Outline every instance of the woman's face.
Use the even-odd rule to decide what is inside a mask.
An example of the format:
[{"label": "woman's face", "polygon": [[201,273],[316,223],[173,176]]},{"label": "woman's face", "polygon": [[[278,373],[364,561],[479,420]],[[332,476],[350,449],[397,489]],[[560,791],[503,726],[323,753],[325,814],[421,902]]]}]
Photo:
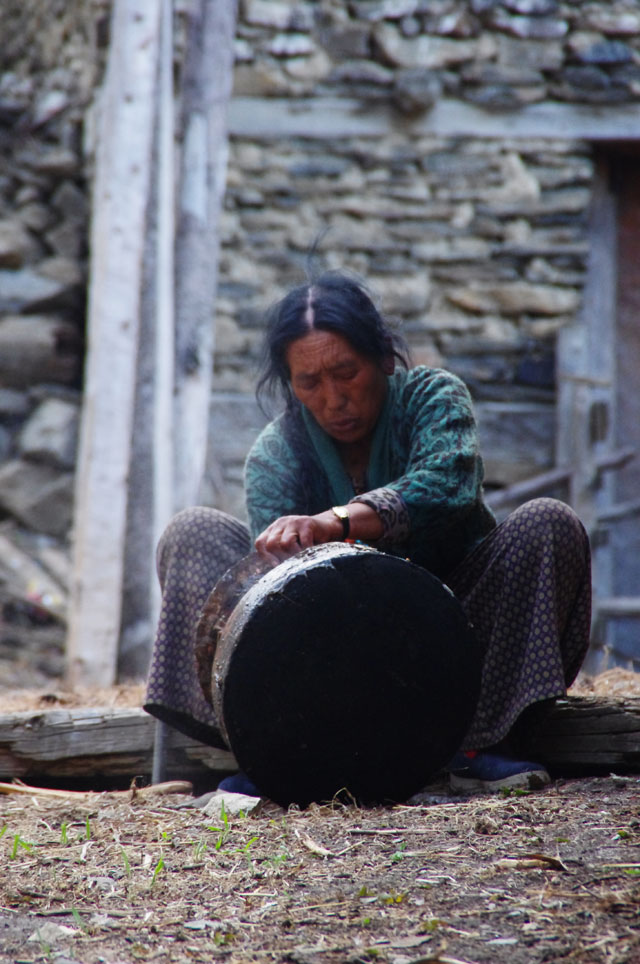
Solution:
[{"label": "woman's face", "polygon": [[356,351],[344,337],[335,333],[313,329],[306,335],[292,342],[286,353],[293,393],[313,415],[320,426],[337,442],[347,444],[362,442],[371,437],[386,397],[387,381],[385,372],[376,362]]}]

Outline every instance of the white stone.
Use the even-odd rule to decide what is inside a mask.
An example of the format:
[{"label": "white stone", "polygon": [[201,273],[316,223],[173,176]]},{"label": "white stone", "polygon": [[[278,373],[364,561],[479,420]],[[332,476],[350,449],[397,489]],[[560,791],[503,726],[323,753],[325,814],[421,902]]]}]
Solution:
[{"label": "white stone", "polygon": [[596,44],[603,41],[605,37],[600,33],[595,31],[577,30],[571,34],[566,43],[568,49],[571,54],[579,56]]},{"label": "white stone", "polygon": [[46,303],[50,303],[60,298],[66,291],[66,284],[46,278],[29,268],[22,268],[18,270],[0,270],[0,312],[25,311],[32,311]]},{"label": "white stone", "polygon": [[574,289],[562,288],[549,285],[531,284],[524,282],[511,282],[503,284],[488,286],[469,286],[449,292],[448,297],[452,303],[464,309],[480,313],[500,310],[507,314],[529,313],[547,315],[558,315],[576,311],[580,303],[579,295]]},{"label": "white stone", "polygon": [[396,66],[407,68],[439,69],[468,61],[489,59],[495,56],[497,48],[496,40],[488,34],[477,40],[455,40],[424,35],[413,38],[403,38],[395,26],[388,24],[378,24],[375,28],[375,38],[386,58]]},{"label": "white stone", "polygon": [[611,10],[601,9],[594,5],[592,7],[587,6],[584,12],[584,26],[606,34],[629,35],[640,34],[640,11],[620,8]]},{"label": "white stone", "polygon": [[333,66],[331,60],[325,52],[319,49],[309,56],[293,57],[285,62],[284,67],[285,73],[292,78],[301,81],[306,92],[311,93],[315,84],[327,77]]},{"label": "white stone", "polygon": [[260,808],[262,801],[260,797],[250,796],[245,794],[222,791],[217,791],[202,810],[208,819],[222,820],[223,811],[228,816],[238,817],[242,812],[246,816],[256,812]]},{"label": "white stone", "polygon": [[230,175],[233,171],[238,182],[242,182],[244,172],[253,173],[259,173],[263,171],[265,166],[265,150],[260,146],[254,143],[239,141],[233,141],[231,147],[231,152]]},{"label": "white stone", "polygon": [[47,398],[40,404],[25,425],[18,439],[18,450],[25,457],[46,462],[62,468],[73,469],[75,462],[77,449],[79,414],[79,409],[76,404],[57,398]]},{"label": "white stone", "polygon": [[299,30],[303,25],[309,29],[313,21],[311,8],[304,4],[297,5],[270,0],[246,0],[244,7],[244,14],[243,18],[247,23],[259,26],[271,27],[276,29],[285,30],[295,23]]},{"label": "white stone", "polygon": [[458,312],[453,312],[450,305],[442,304],[440,299],[434,299],[431,311],[421,319],[420,326],[423,331],[437,333],[451,333],[460,334],[480,331],[483,323],[483,318]]},{"label": "white stone", "polygon": [[469,227],[472,222],[475,215],[475,209],[473,204],[467,201],[457,205],[451,217],[451,225],[460,229]]},{"label": "white stone", "polygon": [[253,47],[245,40],[241,38],[236,38],[234,45],[234,63],[249,62],[253,61],[254,57]]},{"label": "white stone", "polygon": [[267,49],[273,56],[282,57],[288,57],[307,56],[313,53],[315,49],[315,45],[312,39],[306,34],[299,34],[288,33],[284,34],[279,34],[270,41]]},{"label": "white stone", "polygon": [[58,943],[61,939],[67,940],[83,933],[79,929],[57,924],[51,921],[47,921],[38,927],[27,939],[30,942],[39,942],[41,946]]},{"label": "white stone", "polygon": [[357,13],[364,19],[374,22],[385,19],[400,19],[411,15],[416,12],[419,6],[418,0],[380,0],[379,4],[370,4],[367,6],[357,6]]},{"label": "white stone", "polygon": [[504,237],[505,241],[512,243],[522,243],[527,241],[531,236],[532,231],[530,222],[523,218],[517,218],[508,222],[505,226]]},{"label": "white stone", "polygon": [[517,345],[520,340],[520,335],[518,325],[513,321],[502,318],[492,317],[482,319],[481,331],[480,337],[488,342],[493,344],[497,347],[500,346]]},{"label": "white stone", "polygon": [[537,313],[547,315],[565,314],[577,310],[580,303],[580,298],[576,290],[547,285],[531,285],[524,282],[517,282],[493,287],[492,294],[500,308],[507,313],[516,314],[523,312]]},{"label": "white stone", "polygon": [[235,96],[256,97],[273,97],[279,95],[285,95],[290,92],[288,83],[281,66],[274,62],[256,61],[250,65],[245,63],[237,65],[234,71],[234,78],[233,87]]},{"label": "white stone", "polygon": [[495,189],[487,189],[486,194],[487,199],[492,200],[512,202],[517,201],[537,201],[540,197],[541,192],[539,183],[535,177],[526,167],[518,153],[510,152],[501,159],[502,185]]},{"label": "white stone", "polygon": [[488,242],[474,238],[444,238],[415,244],[412,249],[412,253],[417,260],[429,263],[437,262],[474,261],[489,258],[491,253],[491,246]]},{"label": "white stone", "polygon": [[31,163],[35,170],[40,173],[56,177],[65,177],[77,175],[80,165],[79,159],[74,152],[64,147],[45,147],[42,151]]},{"label": "white stone", "polygon": [[76,260],[61,256],[53,256],[39,262],[38,267],[39,274],[44,277],[61,283],[70,286],[74,286],[82,284],[84,277],[81,267]]},{"label": "white stone", "polygon": [[0,223],[0,265],[11,268],[17,268],[33,258],[41,250],[19,219],[2,219]]},{"label": "white stone", "polygon": [[418,269],[415,274],[402,277],[379,276],[368,279],[372,287],[381,294],[384,314],[419,314],[428,308],[431,297],[431,286],[427,269]]},{"label": "white stone", "polygon": [[36,127],[47,122],[53,117],[58,114],[68,106],[70,101],[68,94],[60,90],[51,90],[38,96],[35,106],[33,115],[32,124]]}]

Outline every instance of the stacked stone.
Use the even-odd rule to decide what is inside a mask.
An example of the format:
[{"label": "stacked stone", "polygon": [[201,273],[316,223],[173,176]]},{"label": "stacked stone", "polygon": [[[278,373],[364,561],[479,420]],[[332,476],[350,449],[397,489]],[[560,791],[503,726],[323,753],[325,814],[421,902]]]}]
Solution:
[{"label": "stacked stone", "polygon": [[555,100],[593,104],[636,103],[640,95],[640,12],[634,0],[611,3],[607,0],[585,3],[575,0],[358,0],[346,4],[335,0],[291,4],[272,0],[246,0],[238,33],[235,93],[257,96],[308,96],[330,91],[334,95],[391,103],[408,115],[431,107],[441,92],[492,110],[510,110],[539,101]]},{"label": "stacked stone", "polygon": [[[240,480],[241,451],[258,423],[249,418],[250,405],[228,393],[250,392],[256,376],[246,360],[257,358],[264,307],[304,277],[308,253],[314,244],[326,265],[358,271],[379,295],[384,311],[401,319],[416,362],[450,367],[467,380],[478,403],[491,484],[504,485],[554,464],[555,341],[557,332],[579,311],[587,254],[586,228],[593,170],[591,146],[570,139],[485,139],[424,136],[418,122],[441,100],[464,102],[494,114],[523,110],[539,102],[634,106],[639,96],[640,11],[636,3],[562,3],[555,0],[437,0],[364,0],[292,4],[245,0],[236,45],[235,96],[263,102],[258,110],[268,114],[270,101],[297,101],[302,117],[316,103],[356,102],[356,113],[385,109],[390,119],[385,136],[344,137],[344,115],[323,114],[324,126],[313,123],[313,136],[284,139],[240,136],[232,139],[223,239],[217,326],[216,387],[228,420],[217,410],[213,420],[225,484]],[[228,451],[220,436],[234,435]]]},{"label": "stacked stone", "polygon": [[[418,362],[449,364],[466,374],[479,397],[505,397],[505,385],[520,398],[533,343],[547,352],[559,327],[573,316],[578,306],[586,252],[584,216],[593,168],[586,148],[562,142],[449,140],[393,136],[375,141],[333,141],[329,130],[326,140],[234,144],[228,182],[218,313],[218,389],[248,389],[253,375],[246,368],[246,354],[258,348],[264,307],[288,285],[301,279],[312,243],[330,267],[345,266],[360,273],[380,296],[385,313],[401,318]],[[476,365],[474,358],[497,353],[503,358]],[[539,390],[551,391],[554,385],[549,372]],[[524,394],[538,396],[541,392],[534,387]]]},{"label": "stacked stone", "polygon": [[39,533],[59,540],[67,537],[72,517],[73,487],[82,370],[88,206],[88,182],[83,147],[84,121],[95,81],[91,50],[99,9],[88,10],[82,0],[44,4],[36,0],[7,0],[2,9],[3,60],[8,67],[0,76],[0,284],[0,513]]},{"label": "stacked stone", "polygon": [[[579,310],[587,250],[585,229],[593,171],[590,147],[572,139],[480,139],[429,135],[419,123],[439,102],[461,102],[496,116],[554,100],[594,109],[636,105],[640,96],[640,11],[635,0],[350,0],[242,0],[236,42],[235,97],[254,97],[262,106],[283,99],[310,117],[315,103],[354,102],[361,113],[385,110],[390,121],[384,136],[352,137],[325,110],[323,127],[307,137],[232,137],[222,239],[216,330],[216,366],[208,497],[219,505],[241,512],[241,467],[245,451],[261,422],[250,399],[265,307],[303,277],[312,245],[327,266],[350,269],[364,277],[379,297],[384,312],[401,320],[416,362],[448,366],[469,381],[488,435],[490,482],[502,485],[552,463],[555,335]],[[87,212],[90,176],[83,146],[96,79],[96,63],[108,40],[108,0],[4,0],[0,14],[5,72],[0,74],[0,460],[0,514],[58,539],[68,536],[81,381]],[[508,403],[512,419],[501,418]]]}]

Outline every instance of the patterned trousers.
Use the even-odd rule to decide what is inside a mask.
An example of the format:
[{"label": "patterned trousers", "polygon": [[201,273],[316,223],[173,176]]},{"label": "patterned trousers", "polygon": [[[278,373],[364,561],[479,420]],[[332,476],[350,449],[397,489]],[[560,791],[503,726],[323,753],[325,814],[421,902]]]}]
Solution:
[{"label": "patterned trousers", "polygon": [[[464,750],[491,746],[504,739],[527,708],[563,695],[579,671],[589,644],[591,593],[590,556],[587,534],[574,512],[563,503],[543,497],[522,505],[493,530],[445,580],[462,604],[484,653],[480,698],[473,721],[462,746]],[[163,602],[147,685],[145,709],[186,734],[214,746],[225,747],[212,709],[203,697],[197,674],[194,647],[195,628],[201,611],[215,583],[226,569],[251,550],[247,528],[238,520],[215,509],[200,507],[184,510],[173,519],[159,543],[157,559]]]}]

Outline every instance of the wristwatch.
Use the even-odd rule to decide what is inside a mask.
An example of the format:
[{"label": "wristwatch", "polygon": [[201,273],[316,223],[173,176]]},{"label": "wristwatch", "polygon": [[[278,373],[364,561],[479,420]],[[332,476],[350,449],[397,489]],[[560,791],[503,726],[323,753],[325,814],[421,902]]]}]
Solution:
[{"label": "wristwatch", "polygon": [[343,539],[347,539],[350,532],[350,520],[348,506],[343,505],[341,506],[333,506],[332,511],[335,515],[342,523],[343,532],[342,535]]}]

